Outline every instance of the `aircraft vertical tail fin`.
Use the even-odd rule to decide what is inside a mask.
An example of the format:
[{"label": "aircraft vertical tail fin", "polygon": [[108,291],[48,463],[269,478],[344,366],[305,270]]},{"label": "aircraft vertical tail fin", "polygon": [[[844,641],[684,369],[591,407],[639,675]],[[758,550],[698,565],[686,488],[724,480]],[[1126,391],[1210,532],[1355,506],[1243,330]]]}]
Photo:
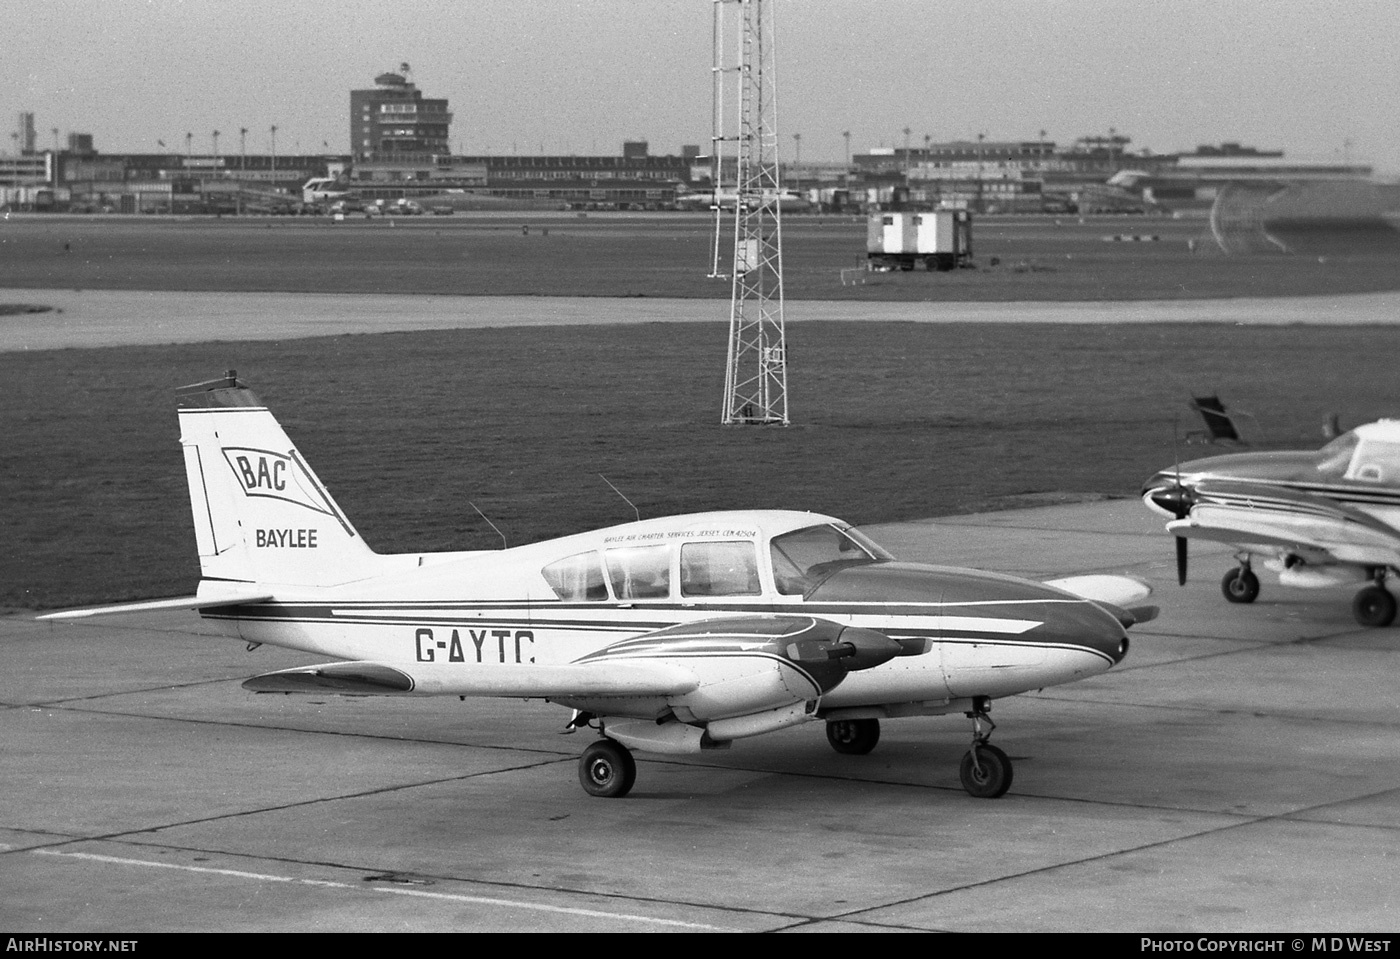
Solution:
[{"label": "aircraft vertical tail fin", "polygon": [[365,578],[380,570],[380,558],[366,545],[265,405],[229,371],[223,378],[179,389],[179,421],[198,550],[204,579],[299,586],[332,586]]}]

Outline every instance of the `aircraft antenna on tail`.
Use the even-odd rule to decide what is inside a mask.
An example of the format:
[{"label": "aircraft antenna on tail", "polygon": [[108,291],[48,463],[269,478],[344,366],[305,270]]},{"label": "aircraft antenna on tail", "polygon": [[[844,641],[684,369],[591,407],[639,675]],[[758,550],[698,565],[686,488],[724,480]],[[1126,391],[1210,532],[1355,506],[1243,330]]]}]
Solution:
[{"label": "aircraft antenna on tail", "polygon": [[[773,18],[773,0],[714,0],[714,133],[712,140],[715,228],[711,277],[718,277],[724,217],[733,215],[732,297],[724,406],[722,424],[789,425],[782,273],[780,200]],[[725,120],[724,105],[727,100],[738,107],[730,120]]]}]

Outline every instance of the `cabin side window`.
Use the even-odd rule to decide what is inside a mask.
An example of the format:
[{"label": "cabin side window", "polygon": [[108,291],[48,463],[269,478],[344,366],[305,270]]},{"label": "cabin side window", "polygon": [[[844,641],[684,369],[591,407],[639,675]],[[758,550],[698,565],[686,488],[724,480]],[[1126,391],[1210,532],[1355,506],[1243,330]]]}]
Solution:
[{"label": "cabin side window", "polygon": [[608,600],[608,594],[600,558],[596,552],[586,552],[557,561],[543,568],[542,574],[559,599],[566,602],[590,601],[595,602]]},{"label": "cabin side window", "polygon": [[615,595],[620,600],[668,598],[670,590],[670,547],[665,545],[612,548],[606,551],[606,561],[609,578]]},{"label": "cabin side window", "polygon": [[699,542],[687,543],[682,546],[680,560],[681,590],[683,597],[757,595],[761,593],[754,543],[746,541],[730,542]]}]

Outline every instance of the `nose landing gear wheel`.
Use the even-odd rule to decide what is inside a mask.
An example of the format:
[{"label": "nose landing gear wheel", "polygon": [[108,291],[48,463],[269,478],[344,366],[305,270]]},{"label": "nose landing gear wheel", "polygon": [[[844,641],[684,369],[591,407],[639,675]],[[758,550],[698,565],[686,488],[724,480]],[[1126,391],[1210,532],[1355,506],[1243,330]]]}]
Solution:
[{"label": "nose landing gear wheel", "polygon": [[976,745],[965,754],[960,764],[960,779],[965,790],[975,798],[998,798],[1007,792],[1012,782],[1013,770],[1009,757],[996,746],[984,743]]},{"label": "nose landing gear wheel", "polygon": [[[1011,761],[1002,750],[989,744],[988,740],[995,726],[988,714],[991,707],[990,697],[980,696],[973,699],[973,710],[965,714],[973,720],[973,737],[971,747],[962,760],[960,766],[960,779],[965,790],[975,798],[997,798],[1005,794],[1011,785],[1013,774]],[[988,728],[983,732],[984,722]]]},{"label": "nose landing gear wheel", "polygon": [[581,756],[579,768],[579,778],[584,790],[592,796],[604,798],[619,798],[626,795],[635,783],[636,771],[635,761],[628,750],[613,740],[603,738],[587,747]]},{"label": "nose landing gear wheel", "polygon": [[864,755],[872,751],[878,742],[880,735],[879,719],[833,720],[826,724],[827,737],[832,748],[838,753],[852,755]]}]

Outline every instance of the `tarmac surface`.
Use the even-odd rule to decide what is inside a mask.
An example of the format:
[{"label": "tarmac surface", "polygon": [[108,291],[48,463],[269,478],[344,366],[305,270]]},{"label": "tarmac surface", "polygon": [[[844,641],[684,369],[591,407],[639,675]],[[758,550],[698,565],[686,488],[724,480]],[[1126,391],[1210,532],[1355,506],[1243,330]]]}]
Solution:
[{"label": "tarmac surface", "polygon": [[972,731],[962,716],[884,722],[880,745],[867,757],[834,754],[817,723],[741,742],[728,752],[693,757],[640,757],[637,787],[625,800],[589,799],[577,784],[576,759],[592,734],[560,735],[568,712],[546,704],[474,700],[258,696],[239,688],[244,677],[312,659],[217,637],[191,612],[49,624],[21,615],[0,618],[0,724],[5,786],[0,813],[0,928],[12,933],[204,930],[873,931],[1386,932],[1400,925],[1400,629],[1363,629],[1352,621],[1349,590],[1285,591],[1268,578],[1254,606],[1227,605],[1216,582],[1232,564],[1228,548],[1193,547],[1191,583],[1177,587],[1169,537],[1137,500],[1106,500],[871,528],[900,557],[993,569],[1039,578],[1094,571],[1133,573],[1153,583],[1162,616],[1131,630],[1132,649],[1122,665],[1088,681],[996,702],[994,739],[1016,763],[1012,791],[1000,800],[973,800],[958,786],[957,765]]},{"label": "tarmac surface", "polygon": [[[53,307],[51,311],[0,316],[0,352],[118,345],[284,339],[346,334],[509,326],[570,325],[600,323],[729,322],[728,302],[710,299],[270,293],[235,293],[37,289],[2,289],[0,302]],[[897,303],[790,300],[784,306],[785,321],[851,321],[1049,323],[1216,323],[1262,325],[1365,325],[1400,323],[1400,292],[1307,297],[1083,302],[981,302]]]},{"label": "tarmac surface", "polygon": [[[1349,590],[1285,591],[1266,576],[1260,601],[1246,608],[1225,603],[1216,582],[1232,564],[1228,548],[1193,544],[1191,583],[1177,588],[1170,539],[1137,500],[1105,500],[876,527],[870,531],[901,557],[1047,578],[1081,572],[1129,572],[1154,584],[1161,618],[1134,628],[1127,661],[1101,677],[995,703],[996,742],[1016,763],[1013,789],[1000,800],[973,800],[959,786],[956,767],[972,733],[962,716],[884,722],[880,746],[867,757],[834,754],[817,723],[741,742],[724,754],[640,758],[637,788],[624,800],[589,799],[577,784],[577,758],[592,734],[560,735],[568,712],[548,704],[478,700],[255,696],[239,686],[247,676],[313,659],[219,637],[192,613],[132,615],[51,625],[22,614],[0,617],[0,931],[42,933],[202,931],[868,931],[1385,932],[1400,929],[1400,698],[1394,690],[1400,629],[1364,630],[1351,619]],[[5,290],[3,301],[51,305],[63,311],[0,317],[0,351],[493,325],[727,320],[723,301],[87,292]],[[787,304],[787,318],[1047,322],[1395,323],[1397,293],[1296,299],[1073,304]]]}]

